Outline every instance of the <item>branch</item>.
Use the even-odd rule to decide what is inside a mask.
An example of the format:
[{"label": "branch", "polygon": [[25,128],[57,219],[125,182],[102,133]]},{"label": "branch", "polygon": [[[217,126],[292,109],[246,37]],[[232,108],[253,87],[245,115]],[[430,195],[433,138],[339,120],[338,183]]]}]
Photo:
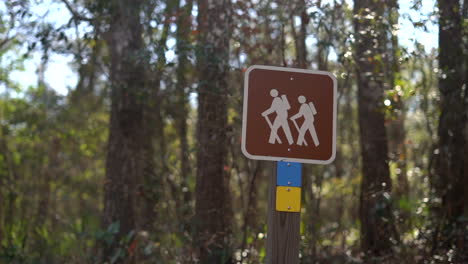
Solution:
[{"label": "branch", "polygon": [[6,37],[5,39],[1,40],[0,41],[0,51],[4,49],[4,47],[6,47],[9,43],[11,41],[15,38],[13,37]]},{"label": "branch", "polygon": [[62,1],[66,6],[69,11],[75,19],[84,21],[93,22],[94,22],[94,18],[90,18],[83,15],[77,12],[72,6],[68,0],[62,0]]},{"label": "branch", "polygon": [[3,35],[5,35],[5,38],[1,40],[0,41],[0,51],[4,49],[16,36],[10,36],[10,31],[11,33],[12,28],[15,28],[14,27],[11,22],[7,32]]}]

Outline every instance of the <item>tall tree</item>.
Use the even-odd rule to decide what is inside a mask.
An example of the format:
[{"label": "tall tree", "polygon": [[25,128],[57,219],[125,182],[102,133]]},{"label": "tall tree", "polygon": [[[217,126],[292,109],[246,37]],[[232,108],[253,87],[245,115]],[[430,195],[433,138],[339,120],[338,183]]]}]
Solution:
[{"label": "tall tree", "polygon": [[405,143],[406,133],[404,124],[406,116],[404,101],[404,94],[401,86],[396,84],[400,76],[399,57],[399,49],[398,36],[395,29],[398,27],[399,11],[398,1],[392,0],[386,3],[387,8],[385,17],[386,33],[387,38],[384,40],[387,46],[387,50],[385,58],[386,70],[386,77],[388,85],[388,89],[392,90],[393,99],[392,102],[393,112],[388,126],[389,138],[389,145],[390,157],[396,164],[397,168],[396,172],[397,176],[397,180],[395,188],[396,199],[407,199],[409,194],[409,184],[407,176],[406,163],[406,158],[407,152]]},{"label": "tall tree", "polygon": [[[290,21],[291,25],[291,29],[294,41],[295,46],[296,58],[296,65],[300,68],[306,69],[308,67],[307,56],[307,48],[306,43],[307,31],[307,27],[310,21],[310,19],[307,13],[307,6],[305,0],[300,0],[296,2],[294,1],[290,2],[291,8]],[[296,31],[295,24],[295,15],[300,16],[301,20],[299,32]]]},{"label": "tall tree", "polygon": [[189,88],[189,84],[187,80],[187,74],[190,68],[189,53],[191,50],[191,46],[190,37],[192,21],[191,13],[193,5],[193,0],[187,0],[183,7],[179,7],[177,21],[177,30],[176,35],[177,39],[176,48],[178,55],[178,66],[176,71],[177,79],[176,87],[177,119],[177,127],[180,143],[180,167],[183,189],[183,208],[182,208],[184,223],[187,221],[187,218],[190,211],[190,199],[191,199],[188,185],[190,172],[189,155],[188,132],[188,127],[187,122],[189,111],[189,104],[188,100]]},{"label": "tall tree", "polygon": [[354,0],[354,28],[356,41],[355,46],[356,70],[358,89],[359,120],[362,162],[362,176],[360,200],[361,238],[361,248],[369,260],[373,257],[393,256],[393,246],[399,240],[393,221],[391,195],[392,184],[388,164],[388,156],[387,137],[384,124],[385,118],[383,108],[384,77],[382,56],[385,51],[382,34],[386,34],[382,27],[382,17],[385,9],[381,3],[371,0]]},{"label": "tall tree", "polygon": [[199,251],[200,263],[226,263],[230,261],[230,231],[231,225],[229,217],[229,191],[224,170],[227,151],[226,147],[227,107],[227,100],[228,96],[227,83],[229,64],[230,14],[230,0],[198,0],[198,7],[199,12],[198,17],[198,72],[199,76],[198,97],[198,113],[197,136],[198,145],[196,185],[196,227],[193,238],[195,245]]},{"label": "tall tree", "polygon": [[436,160],[436,190],[442,199],[441,210],[441,235],[433,242],[437,244],[433,247],[445,249],[456,248],[456,262],[468,261],[468,244],[466,240],[466,221],[461,217],[468,215],[464,207],[466,206],[467,178],[466,168],[467,158],[464,154],[466,143],[464,131],[466,127],[467,119],[465,114],[466,104],[463,91],[465,86],[464,79],[465,75],[463,63],[463,38],[462,15],[460,0],[438,0],[439,12],[439,66],[440,70],[439,87],[441,99],[438,135],[439,139],[438,150],[439,154]]},{"label": "tall tree", "polygon": [[[464,64],[464,68],[463,72],[465,73],[464,78],[465,91],[464,95],[465,111],[465,148],[464,153],[465,151],[464,157],[468,157],[468,88],[467,90],[468,82],[468,27],[466,23],[468,20],[468,0],[463,0],[463,7],[462,11],[464,24],[463,30],[464,42],[464,57],[465,59]],[[468,186],[468,162],[465,161],[464,173],[465,181],[464,186]],[[465,206],[465,214],[468,214],[468,191],[465,191],[465,198],[464,202]]]},{"label": "tall tree", "polygon": [[[150,231],[156,231],[155,226],[157,217],[156,212],[156,206],[163,200],[162,188],[158,187],[163,185],[169,170],[166,161],[167,150],[164,129],[163,103],[167,98],[161,88],[161,83],[166,64],[166,44],[169,37],[170,31],[171,20],[174,14],[175,3],[168,0],[164,9],[162,28],[158,39],[154,33],[154,26],[151,22],[154,18],[154,10],[159,1],[147,1],[145,4],[145,17],[147,20],[144,28],[147,39],[146,48],[150,54],[155,54],[158,59],[146,67],[145,86],[145,91],[148,96],[149,100],[145,100],[143,113],[144,119],[143,123],[145,135],[143,139],[144,149],[144,185],[141,189],[144,199],[144,206],[145,208],[141,223],[143,229]],[[154,235],[158,236],[157,231]]]},{"label": "tall tree", "polygon": [[[144,87],[145,76],[142,43],[142,26],[140,20],[140,16],[142,1],[126,0],[118,0],[106,3],[110,17],[110,28],[106,35],[106,39],[110,52],[111,107],[106,174],[103,223],[104,227],[113,226],[116,234],[112,241],[104,246],[103,255],[103,261],[109,261],[111,257],[122,252],[126,252],[124,242],[133,241],[132,235],[136,228],[136,215],[137,183],[141,181],[144,167],[143,158],[144,151],[143,144],[144,131],[143,126],[143,107],[145,98]],[[119,262],[131,262],[131,258],[122,257]]]}]

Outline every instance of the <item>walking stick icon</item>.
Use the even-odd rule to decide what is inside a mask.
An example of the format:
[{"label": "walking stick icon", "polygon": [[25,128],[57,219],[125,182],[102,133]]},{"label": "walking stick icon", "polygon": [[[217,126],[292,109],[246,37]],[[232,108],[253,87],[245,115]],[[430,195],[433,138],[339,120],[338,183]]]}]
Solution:
[{"label": "walking stick icon", "polygon": [[[300,129],[295,119],[291,119],[296,128],[299,133]],[[305,146],[309,146],[308,145],[306,141],[303,142]]]},{"label": "walking stick icon", "polygon": [[[270,128],[270,130],[274,131],[273,130],[273,126],[269,118],[267,117],[269,116],[264,116],[264,117],[266,120]],[[275,140],[276,140],[280,143],[278,144],[282,144],[282,142],[279,137],[277,133],[275,133]]]}]

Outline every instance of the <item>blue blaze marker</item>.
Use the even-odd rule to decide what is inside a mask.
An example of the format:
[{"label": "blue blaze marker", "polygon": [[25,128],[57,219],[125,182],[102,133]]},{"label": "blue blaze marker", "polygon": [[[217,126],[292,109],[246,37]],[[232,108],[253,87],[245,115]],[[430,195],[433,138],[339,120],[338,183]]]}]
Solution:
[{"label": "blue blaze marker", "polygon": [[277,186],[281,186],[300,187],[302,186],[302,163],[290,162],[286,162],[278,161],[277,164]]}]

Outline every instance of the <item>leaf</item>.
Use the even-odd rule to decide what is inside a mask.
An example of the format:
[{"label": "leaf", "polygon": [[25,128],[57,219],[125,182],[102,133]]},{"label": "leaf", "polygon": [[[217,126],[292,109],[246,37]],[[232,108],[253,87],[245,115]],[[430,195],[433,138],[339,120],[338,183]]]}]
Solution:
[{"label": "leaf", "polygon": [[109,226],[107,230],[108,233],[112,234],[116,234],[118,233],[120,229],[120,225],[119,221],[117,221],[115,222],[110,225]]}]

